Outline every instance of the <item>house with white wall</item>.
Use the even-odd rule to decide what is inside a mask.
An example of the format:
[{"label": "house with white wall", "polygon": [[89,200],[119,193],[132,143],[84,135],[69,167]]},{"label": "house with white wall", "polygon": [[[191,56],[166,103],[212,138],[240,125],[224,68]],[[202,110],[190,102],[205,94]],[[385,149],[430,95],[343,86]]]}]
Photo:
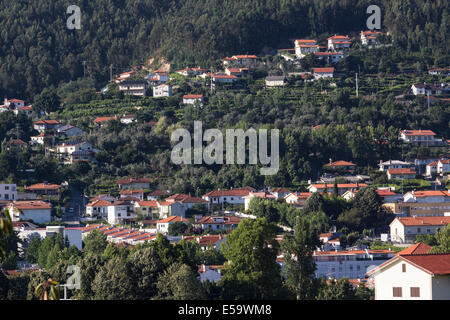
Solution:
[{"label": "house with white wall", "polygon": [[169,97],[173,95],[172,86],[167,84],[161,84],[159,85],[153,86],[153,97],[157,98],[160,97]]},{"label": "house with white wall", "polygon": [[0,201],[9,201],[16,200],[18,199],[17,186],[16,184],[0,184]]},{"label": "house with white wall", "polygon": [[375,288],[375,300],[450,300],[450,254],[428,254],[397,255],[388,261],[369,271],[367,275],[372,278]]},{"label": "house with white wall", "polygon": [[440,230],[450,224],[450,216],[427,216],[421,217],[413,216],[411,217],[398,217],[393,220],[389,225],[390,229],[390,235],[392,243],[411,243],[415,241],[417,235],[428,235],[426,234],[434,235],[436,231]]},{"label": "house with white wall", "polygon": [[42,201],[15,201],[10,203],[8,207],[11,217],[12,221],[16,221],[31,220],[36,223],[42,223],[51,222],[51,214],[52,204]]}]

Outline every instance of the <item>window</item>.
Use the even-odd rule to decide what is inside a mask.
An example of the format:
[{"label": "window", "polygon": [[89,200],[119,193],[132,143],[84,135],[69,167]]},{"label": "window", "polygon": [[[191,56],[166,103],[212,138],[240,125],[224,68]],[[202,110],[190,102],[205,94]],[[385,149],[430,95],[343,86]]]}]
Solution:
[{"label": "window", "polygon": [[9,190],[9,186],[5,186],[5,190]]},{"label": "window", "polygon": [[402,264],[402,272],[406,272],[406,264]]},{"label": "window", "polygon": [[393,297],[402,297],[402,288],[400,287],[393,287]]},{"label": "window", "polygon": [[410,296],[413,297],[420,297],[420,288],[418,287],[411,287],[410,290]]},{"label": "window", "polygon": [[421,233],[421,228],[417,228],[417,233]]}]

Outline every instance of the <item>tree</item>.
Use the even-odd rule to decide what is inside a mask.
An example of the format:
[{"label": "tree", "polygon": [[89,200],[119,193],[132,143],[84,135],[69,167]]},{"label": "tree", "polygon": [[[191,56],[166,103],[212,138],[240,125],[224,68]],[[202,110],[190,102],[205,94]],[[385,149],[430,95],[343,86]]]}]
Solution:
[{"label": "tree", "polygon": [[103,254],[107,246],[107,239],[106,235],[102,232],[97,230],[93,230],[85,237],[83,241],[84,245],[84,251],[87,252],[98,254]]},{"label": "tree", "polygon": [[437,246],[433,246],[431,250],[430,249],[430,253],[450,253],[450,225],[446,225],[448,226],[442,228],[442,230],[436,232],[435,236],[437,244]]},{"label": "tree", "polygon": [[81,288],[74,293],[75,298],[85,300],[94,298],[94,294],[92,286],[94,280],[96,276],[100,271],[105,263],[105,259],[100,255],[93,253],[88,253],[76,264],[80,267],[81,275]]},{"label": "tree", "polygon": [[318,300],[355,300],[355,295],[354,290],[347,278],[342,278],[337,280],[333,279],[329,280],[328,283],[323,283],[321,288],[319,292]]},{"label": "tree", "polygon": [[190,267],[181,263],[174,263],[164,272],[160,276],[156,284],[158,291],[158,299],[173,300],[198,300],[205,299],[205,297],[201,283],[196,274],[192,271]]},{"label": "tree", "polygon": [[282,291],[282,285],[280,273],[280,268],[276,261],[279,245],[275,239],[275,225],[269,222],[264,218],[256,219],[244,219],[226,240],[221,249],[224,256],[229,262],[225,270],[225,274],[221,280],[224,288],[226,298],[230,298],[234,296],[237,299],[273,299],[278,297]]},{"label": "tree", "polygon": [[36,110],[41,110],[47,112],[45,113],[50,113],[56,111],[60,105],[60,101],[58,96],[54,87],[47,87],[49,88],[44,88],[40,94],[35,97],[33,104],[33,108],[36,108]]},{"label": "tree", "polygon": [[312,255],[316,247],[320,246],[320,241],[317,234],[317,230],[311,227],[309,223],[304,219],[297,217],[294,229],[294,234],[287,234],[281,244],[281,249],[286,263],[285,272],[287,276],[286,281],[287,286],[296,296],[298,300],[311,300],[315,298],[317,294],[317,287],[314,273],[317,268]]},{"label": "tree", "polygon": [[324,200],[323,196],[318,192],[314,192],[306,201],[302,210],[303,213],[316,212],[322,211],[323,210]]},{"label": "tree", "polygon": [[6,238],[10,235],[12,234],[12,221],[8,209],[4,209],[4,214],[3,216],[0,212],[0,259],[6,256],[7,242]]},{"label": "tree", "polygon": [[56,286],[60,284],[56,281],[54,281],[50,278],[47,278],[49,279],[39,284],[35,289],[35,296],[41,300],[59,300],[59,291]]},{"label": "tree", "polygon": [[249,212],[254,215],[258,217],[265,218],[270,222],[278,222],[280,219],[280,215],[279,211],[277,207],[277,203],[275,200],[260,198],[255,197],[250,200],[249,208]]},{"label": "tree", "polygon": [[357,288],[355,292],[355,298],[361,300],[370,300],[373,296],[374,298],[374,291],[373,289],[369,289],[367,286],[362,283],[360,283]]},{"label": "tree", "polygon": [[168,232],[170,236],[177,236],[184,233],[188,227],[184,222],[177,221],[179,222],[176,222],[169,224],[169,227]]},{"label": "tree", "polygon": [[164,270],[164,266],[154,247],[147,247],[135,251],[130,257],[128,261],[130,270],[130,274],[134,290],[134,298],[137,299],[147,300],[153,298],[158,293],[156,285],[159,274]]},{"label": "tree", "polygon": [[128,300],[133,298],[133,284],[130,271],[125,261],[119,258],[114,258],[106,262],[106,264],[99,270],[92,283],[92,290],[94,294],[93,298],[99,300]]}]

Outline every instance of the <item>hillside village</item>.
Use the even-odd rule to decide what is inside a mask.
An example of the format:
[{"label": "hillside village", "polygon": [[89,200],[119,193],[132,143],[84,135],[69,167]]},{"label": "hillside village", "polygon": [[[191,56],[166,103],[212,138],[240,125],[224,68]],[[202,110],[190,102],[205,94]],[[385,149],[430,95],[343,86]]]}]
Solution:
[{"label": "hillside village", "polygon": [[[102,90],[96,92],[93,102],[71,104],[69,108],[54,112],[35,110],[33,105],[16,97],[4,99],[0,111],[24,118],[2,143],[2,149],[12,150],[18,157],[12,161],[25,162],[20,181],[14,183],[6,176],[0,177],[0,209],[9,211],[14,229],[22,240],[61,234],[81,251],[84,239],[95,231],[105,236],[107,243],[120,248],[136,247],[164,237],[172,244],[194,242],[204,251],[219,250],[243,220],[264,218],[277,225],[276,241],[281,243],[286,234],[294,232],[296,214],[309,215],[313,226],[316,222],[319,242],[311,254],[316,265],[315,277],[327,280],[348,278],[355,290],[360,286],[373,290],[375,299],[448,299],[450,292],[450,253],[430,254],[431,246],[425,243],[450,225],[450,137],[438,133],[434,127],[397,127],[395,142],[403,150],[400,157],[371,159],[372,165],[363,166],[351,157],[342,158],[338,155],[327,162],[316,163],[318,173],[291,185],[266,184],[262,187],[254,185],[235,185],[224,188],[203,187],[195,192],[180,193],[169,185],[163,189],[158,174],[123,174],[124,170],[116,170],[116,176],[109,179],[99,176],[98,184],[83,185],[75,177],[87,175],[93,165],[107,166],[112,159],[105,157],[104,145],[95,136],[97,132],[120,132],[113,128],[140,126],[149,132],[159,131],[164,119],[140,114],[148,100],[165,100],[177,113],[187,109],[205,114],[216,96],[247,90],[263,90],[265,96],[276,95],[288,100],[295,96],[294,90],[308,90],[320,100],[346,89],[351,97],[371,97],[377,84],[385,91],[377,94],[394,95],[397,103],[409,106],[417,101],[426,108],[442,104],[448,111],[450,66],[438,66],[422,71],[410,70],[389,74],[384,78],[362,73],[350,73],[344,66],[351,50],[367,53],[378,48],[391,46],[388,34],[376,31],[362,31],[354,35],[329,35],[325,42],[317,39],[293,39],[292,48],[279,49],[270,58],[244,53],[222,58],[219,66],[185,66],[180,70],[147,70],[136,67],[116,75]],[[50,157],[69,174],[63,181],[56,182],[45,168],[33,167],[28,159],[34,156]],[[220,264],[199,264],[197,275],[201,282],[218,282],[227,263],[222,260]],[[21,255],[15,258],[16,268],[5,271],[10,274],[43,267],[25,260],[26,244]],[[310,131],[317,133],[327,129],[327,124],[312,121]],[[286,258],[280,249],[275,259],[282,271],[286,264]],[[425,279],[412,288],[405,288],[416,276]],[[393,142],[386,137],[375,142],[382,146]],[[416,270],[419,275],[399,270],[400,266]],[[32,126],[24,131],[23,124],[28,122]]]}]

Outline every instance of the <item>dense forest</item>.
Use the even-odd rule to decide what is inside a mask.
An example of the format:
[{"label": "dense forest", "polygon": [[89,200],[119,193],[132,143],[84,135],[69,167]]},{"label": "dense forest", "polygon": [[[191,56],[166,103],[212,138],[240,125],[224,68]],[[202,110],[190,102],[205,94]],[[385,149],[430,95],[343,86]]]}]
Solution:
[{"label": "dense forest", "polygon": [[56,86],[62,81],[74,80],[83,75],[83,61],[86,61],[86,73],[94,78],[98,87],[109,79],[110,64],[114,73],[123,72],[128,66],[146,62],[150,57],[163,57],[176,66],[187,65],[208,65],[227,55],[239,53],[252,53],[261,54],[277,48],[292,46],[292,38],[313,36],[321,40],[334,33],[352,33],[366,28],[366,10],[369,5],[378,4],[382,9],[382,30],[392,34],[394,44],[404,49],[416,51],[423,57],[433,57],[431,64],[448,63],[448,2],[443,0],[402,0],[364,1],[336,0],[331,1],[315,0],[235,0],[231,1],[215,0],[132,0],[121,1],[111,0],[81,0],[76,3],[81,9],[81,30],[69,30],[66,26],[68,1],[64,0],[52,0],[34,1],[19,0],[0,2],[0,96],[18,96],[29,99],[51,85]]}]

